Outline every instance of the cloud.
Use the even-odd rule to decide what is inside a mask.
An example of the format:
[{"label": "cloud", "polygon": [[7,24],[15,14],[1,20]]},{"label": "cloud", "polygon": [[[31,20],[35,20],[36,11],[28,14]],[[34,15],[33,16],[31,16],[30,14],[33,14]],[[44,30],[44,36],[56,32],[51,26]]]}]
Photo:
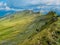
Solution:
[{"label": "cloud", "polygon": [[31,2],[31,4],[40,4],[51,5],[60,5],[60,0],[45,0],[47,1],[43,0],[39,0],[35,1],[37,0],[33,0],[29,2]]},{"label": "cloud", "polygon": [[60,5],[60,0],[7,0],[7,3],[11,3],[8,5],[12,6],[12,5],[16,7],[26,6],[31,5],[43,4],[48,5]]},{"label": "cloud", "polygon": [[54,0],[45,0],[47,1],[43,0],[30,0],[29,3],[31,4],[35,4],[33,5],[38,4],[50,4],[50,5],[56,1]]},{"label": "cloud", "polygon": [[55,4],[58,5],[60,5],[60,0],[57,0]]},{"label": "cloud", "polygon": [[0,2],[0,6],[4,5],[3,4],[3,2]]},{"label": "cloud", "polygon": [[[8,10],[6,11],[11,10],[17,11],[24,10],[26,9],[25,8],[31,10],[35,9],[33,8],[37,8],[40,9],[38,8],[42,9],[46,10],[44,9],[49,10],[53,8],[56,8],[58,6],[53,7],[55,6],[49,6],[48,5],[60,5],[60,0],[6,0],[5,4],[4,2],[0,2],[0,10]],[[39,5],[34,7],[30,5],[32,5]],[[17,9],[19,8],[24,8],[24,9]],[[43,6],[41,6],[42,4],[43,4]],[[47,6],[44,6],[45,5],[47,5]],[[15,9],[15,7],[16,7],[16,8]]]},{"label": "cloud", "polygon": [[7,5],[6,3],[0,2],[0,10],[5,10],[3,9],[10,10],[10,9]]},{"label": "cloud", "polygon": [[0,2],[0,10],[4,10],[9,11],[9,10],[18,11],[22,11],[24,9],[17,9],[11,8],[6,4],[8,3]]}]

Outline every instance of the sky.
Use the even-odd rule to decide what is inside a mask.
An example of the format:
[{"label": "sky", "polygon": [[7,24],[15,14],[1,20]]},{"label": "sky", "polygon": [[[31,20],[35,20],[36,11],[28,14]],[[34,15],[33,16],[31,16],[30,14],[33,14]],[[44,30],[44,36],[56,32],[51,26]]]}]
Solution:
[{"label": "sky", "polygon": [[60,0],[0,0],[0,10],[6,10],[7,11],[12,10],[16,11],[29,10],[36,10],[34,11],[40,10],[41,12],[45,12],[46,11],[47,12],[51,10],[55,10],[53,9],[60,11]]},{"label": "sky", "polygon": [[[31,7],[35,8],[32,6],[36,6],[38,9],[40,5],[55,5],[57,5],[55,6],[60,5],[60,0],[45,0],[47,1],[43,0],[0,0],[0,10],[4,8],[7,10],[13,10],[15,9],[13,8],[17,9],[20,8],[18,9],[26,8],[30,8],[28,7],[33,8]],[[45,6],[43,6],[43,7],[44,7]],[[11,8],[12,9],[10,9],[10,8]]]}]

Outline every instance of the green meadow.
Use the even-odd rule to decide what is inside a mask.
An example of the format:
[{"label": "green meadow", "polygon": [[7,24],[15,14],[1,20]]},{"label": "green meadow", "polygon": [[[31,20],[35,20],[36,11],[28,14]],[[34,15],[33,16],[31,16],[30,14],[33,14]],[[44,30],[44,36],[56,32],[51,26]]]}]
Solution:
[{"label": "green meadow", "polygon": [[42,13],[37,12],[35,13],[31,11],[21,11],[23,12],[18,12],[10,15],[6,15],[6,16],[0,19],[0,45],[60,45],[60,17],[58,15],[58,13],[57,15],[54,11],[53,13],[52,11],[45,15],[40,14]]}]

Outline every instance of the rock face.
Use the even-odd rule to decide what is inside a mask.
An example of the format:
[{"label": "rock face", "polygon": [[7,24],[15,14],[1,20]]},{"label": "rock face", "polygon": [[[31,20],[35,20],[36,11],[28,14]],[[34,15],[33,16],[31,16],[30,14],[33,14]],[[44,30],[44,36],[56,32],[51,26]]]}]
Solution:
[{"label": "rock face", "polygon": [[18,13],[20,12],[10,15],[8,15],[0,19],[0,45],[60,45],[60,17],[55,14],[57,13],[53,12],[52,11],[45,15],[41,15],[40,13],[33,13],[32,11],[31,15],[29,12],[31,11],[27,12],[29,11],[24,11],[22,12]]}]

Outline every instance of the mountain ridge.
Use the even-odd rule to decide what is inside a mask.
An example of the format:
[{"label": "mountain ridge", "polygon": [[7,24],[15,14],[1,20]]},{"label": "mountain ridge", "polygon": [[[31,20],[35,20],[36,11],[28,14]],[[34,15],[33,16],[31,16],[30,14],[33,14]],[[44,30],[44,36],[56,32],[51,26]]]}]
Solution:
[{"label": "mountain ridge", "polygon": [[60,44],[59,39],[60,39],[59,36],[60,31],[58,29],[60,28],[59,23],[60,18],[56,13],[52,11],[45,15],[43,15],[39,13],[35,13],[27,11],[23,11],[25,12],[16,13],[12,15],[9,15],[4,18],[1,18],[0,21],[0,26],[1,24],[0,29],[0,45],[56,45],[54,44],[59,45]]}]

